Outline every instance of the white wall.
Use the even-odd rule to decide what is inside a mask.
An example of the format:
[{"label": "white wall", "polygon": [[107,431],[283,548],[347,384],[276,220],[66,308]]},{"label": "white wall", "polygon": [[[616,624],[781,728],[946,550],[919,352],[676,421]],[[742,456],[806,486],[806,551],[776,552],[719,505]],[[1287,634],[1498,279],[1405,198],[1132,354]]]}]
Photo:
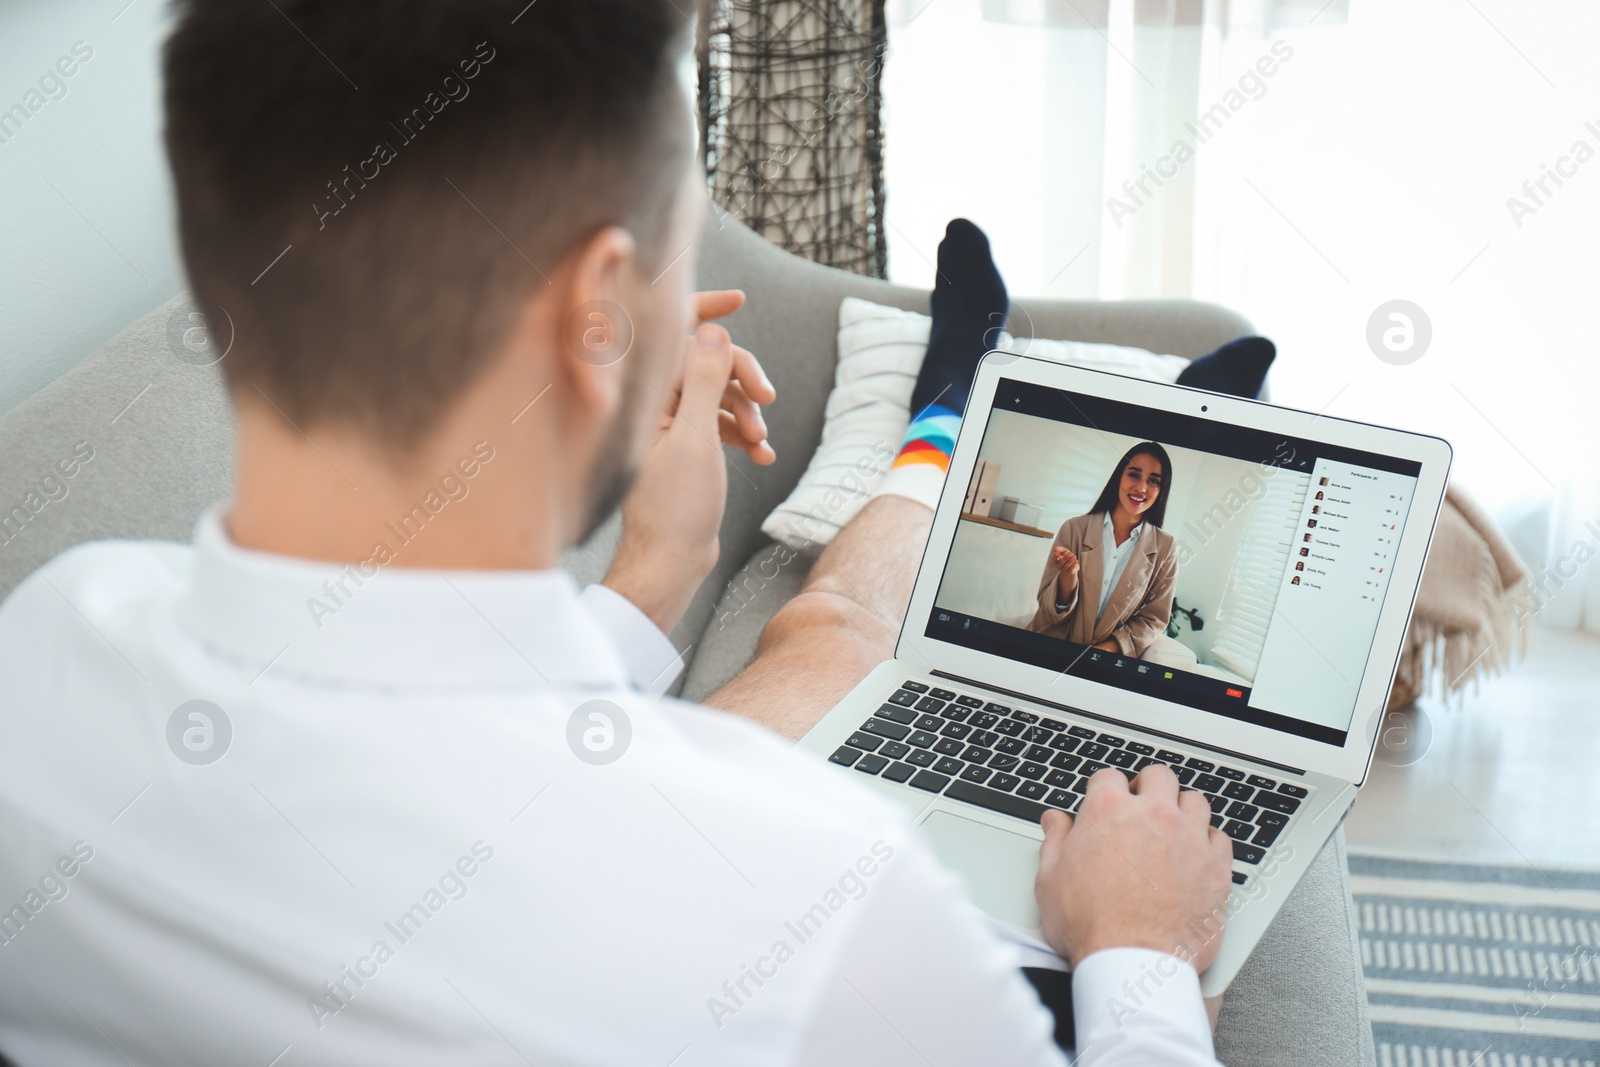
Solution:
[{"label": "white wall", "polygon": [[[136,318],[171,298],[181,287],[170,192],[160,140],[159,50],[167,22],[164,0],[3,0],[0,4],[0,294],[0,414],[8,410],[80,360]],[[72,75],[62,78],[54,65],[64,56]]]}]

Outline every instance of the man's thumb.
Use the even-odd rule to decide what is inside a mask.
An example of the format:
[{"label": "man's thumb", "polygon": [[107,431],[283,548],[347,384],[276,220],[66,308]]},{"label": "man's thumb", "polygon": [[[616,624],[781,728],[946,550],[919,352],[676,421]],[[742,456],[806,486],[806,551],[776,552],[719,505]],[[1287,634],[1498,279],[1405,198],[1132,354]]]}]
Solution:
[{"label": "man's thumb", "polygon": [[705,323],[698,328],[689,343],[678,415],[689,414],[693,423],[715,439],[717,435],[715,416],[729,381],[731,371],[732,349],[728,332],[720,325]]}]

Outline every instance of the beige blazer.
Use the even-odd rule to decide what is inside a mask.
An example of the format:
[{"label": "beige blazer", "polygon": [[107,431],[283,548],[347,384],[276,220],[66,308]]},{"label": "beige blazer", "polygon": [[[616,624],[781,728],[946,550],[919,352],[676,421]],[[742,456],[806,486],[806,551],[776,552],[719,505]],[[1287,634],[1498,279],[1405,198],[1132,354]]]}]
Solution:
[{"label": "beige blazer", "polygon": [[[1059,528],[1037,589],[1037,612],[1026,629],[1090,646],[1112,638],[1125,655],[1141,657],[1158,636],[1163,634],[1169,621],[1178,572],[1175,537],[1161,528],[1147,524],[1099,618],[1094,615],[1104,574],[1103,515],[1097,513],[1070,518]],[[1050,557],[1057,545],[1072,551],[1081,561],[1077,588],[1061,610],[1056,609],[1058,569]]]}]

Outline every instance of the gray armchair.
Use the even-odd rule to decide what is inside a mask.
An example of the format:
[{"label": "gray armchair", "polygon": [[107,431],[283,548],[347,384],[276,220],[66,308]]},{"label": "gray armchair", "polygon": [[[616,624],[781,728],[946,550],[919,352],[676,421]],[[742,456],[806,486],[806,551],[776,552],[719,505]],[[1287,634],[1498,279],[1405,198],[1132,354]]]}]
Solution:
[{"label": "gray armchair", "polygon": [[[189,309],[182,298],[143,317],[75,368],[0,419],[0,597],[35,567],[74,544],[101,538],[188,539],[200,510],[228,494],[232,470],[232,420],[217,368],[199,365],[181,343]],[[728,507],[721,531],[721,560],[672,637],[689,661],[680,692],[693,700],[711,692],[747,663],[764,624],[803,581],[806,563],[797,559],[773,576],[746,567],[772,550],[759,524],[796,484],[821,436],[824,405],[834,377],[837,306],[847,294],[912,310],[926,310],[927,293],[816,266],[780,251],[731,219],[711,219],[697,251],[701,288],[744,288],[750,300],[726,322],[736,339],[760,356],[780,395],[767,418],[779,462],[763,469],[732,453]],[[1336,1067],[1375,1062],[1341,831],[1321,852],[1228,994],[1218,1030],[1218,1055],[1234,1067],[1273,1064]],[[1106,302],[1019,300],[1008,325],[1014,334],[1124,344],[1193,358],[1251,330],[1239,315],[1216,306],[1184,301]],[[615,517],[585,545],[569,554],[565,564],[581,582],[598,579],[614,553],[619,527]],[[59,461],[92,450],[70,478],[61,476]]]}]

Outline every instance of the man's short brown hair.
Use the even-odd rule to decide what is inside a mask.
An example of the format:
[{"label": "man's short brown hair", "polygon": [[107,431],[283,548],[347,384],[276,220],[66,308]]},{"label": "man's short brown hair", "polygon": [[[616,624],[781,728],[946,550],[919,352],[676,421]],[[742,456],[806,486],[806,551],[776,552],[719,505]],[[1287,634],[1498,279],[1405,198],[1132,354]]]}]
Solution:
[{"label": "man's short brown hair", "polygon": [[646,268],[665,260],[664,239],[693,144],[677,71],[689,25],[670,0],[300,0],[177,0],[177,25],[165,51],[166,144],[175,179],[182,250],[191,286],[219,337],[231,322],[233,348],[222,364],[236,396],[258,389],[300,428],[343,422],[402,452],[420,443],[479,372],[521,305],[569,250],[607,224],[632,231]]}]

